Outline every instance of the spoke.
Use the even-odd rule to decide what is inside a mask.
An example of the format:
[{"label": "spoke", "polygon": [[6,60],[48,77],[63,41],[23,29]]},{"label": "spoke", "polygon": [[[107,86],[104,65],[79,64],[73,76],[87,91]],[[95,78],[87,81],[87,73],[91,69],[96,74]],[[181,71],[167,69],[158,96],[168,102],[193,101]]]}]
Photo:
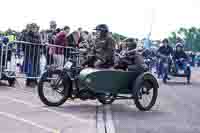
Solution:
[{"label": "spoke", "polygon": [[146,102],[147,104],[146,100],[147,100],[145,96],[143,94],[142,99],[143,103],[146,108]]},{"label": "spoke", "polygon": [[55,90],[51,87],[54,86],[55,81],[54,83],[55,80],[52,80],[48,83],[49,82],[44,82],[44,89],[45,97],[51,101],[54,102],[60,101],[62,98],[62,96],[58,91],[62,92],[64,89],[65,88],[58,88],[58,90]]},{"label": "spoke", "polygon": [[[142,99],[140,100],[142,104],[146,107],[150,104],[152,97],[152,96],[151,92],[152,94],[151,90],[153,89],[149,90],[146,88],[142,88],[141,90],[145,93],[142,93]],[[147,90],[149,93],[150,94],[147,94]]]}]

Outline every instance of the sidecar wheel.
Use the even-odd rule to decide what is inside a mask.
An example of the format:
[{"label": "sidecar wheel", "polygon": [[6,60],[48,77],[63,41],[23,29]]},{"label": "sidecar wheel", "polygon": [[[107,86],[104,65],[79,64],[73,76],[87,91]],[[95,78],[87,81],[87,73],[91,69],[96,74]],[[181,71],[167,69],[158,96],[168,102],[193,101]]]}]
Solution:
[{"label": "sidecar wheel", "polygon": [[185,78],[187,78],[187,84],[190,84],[191,83],[190,79],[191,81],[191,75],[189,75]]},{"label": "sidecar wheel", "polygon": [[166,84],[167,84],[167,78],[163,78],[163,83]]},{"label": "sidecar wheel", "polygon": [[190,84],[191,83],[190,79],[191,81],[191,75],[188,75],[187,80],[187,84]]},{"label": "sidecar wheel", "polygon": [[98,101],[104,105],[108,104],[112,104],[115,100],[116,99],[116,95],[110,94],[102,94],[98,96]]},{"label": "sidecar wheel", "polygon": [[[151,109],[154,105],[156,101],[158,93],[158,88],[152,86],[150,82],[146,81],[143,82],[139,85],[138,83],[139,87],[139,88],[137,92],[135,93],[137,94],[134,100],[135,100],[135,104],[138,109],[142,111],[147,111]],[[148,104],[147,102],[145,106],[143,102],[144,100],[146,103],[147,99],[147,98],[143,96],[147,96],[151,95],[151,97],[148,101]]]},{"label": "sidecar wheel", "polygon": [[[44,78],[43,79],[39,81],[38,88],[38,92],[40,100],[46,105],[49,106],[59,106],[65,103],[69,96],[69,91],[71,86],[71,82],[70,81],[68,82],[62,80],[61,83],[57,86],[59,87],[58,89],[54,89],[53,86],[52,80],[53,80],[55,79],[48,79],[48,77],[46,77]],[[55,100],[56,98],[55,97],[51,99],[48,95],[47,97],[45,90],[48,88],[50,94],[50,91],[52,95],[56,96],[56,95],[60,97],[60,99],[56,100]],[[52,76],[53,75],[58,75],[59,79],[61,75],[61,72],[59,71],[55,71],[50,73],[47,75],[51,75],[51,76],[48,76],[52,78]],[[47,86],[47,87],[45,86],[46,84]]]},{"label": "sidecar wheel", "polygon": [[191,76],[191,69],[189,68],[187,68],[186,73],[187,84],[190,84]]}]

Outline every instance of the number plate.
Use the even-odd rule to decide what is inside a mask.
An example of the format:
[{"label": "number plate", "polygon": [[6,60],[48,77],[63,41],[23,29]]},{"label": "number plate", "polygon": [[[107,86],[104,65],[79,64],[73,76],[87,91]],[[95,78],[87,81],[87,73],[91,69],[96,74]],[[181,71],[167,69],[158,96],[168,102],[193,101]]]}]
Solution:
[{"label": "number plate", "polygon": [[72,62],[68,61],[67,61],[65,65],[65,68],[70,69],[71,69],[71,68],[73,64]]}]

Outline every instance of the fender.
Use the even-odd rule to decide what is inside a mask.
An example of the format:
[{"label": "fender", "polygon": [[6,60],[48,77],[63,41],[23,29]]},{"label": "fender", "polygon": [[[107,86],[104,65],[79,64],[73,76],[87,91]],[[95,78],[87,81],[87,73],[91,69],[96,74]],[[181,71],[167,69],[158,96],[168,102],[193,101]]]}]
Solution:
[{"label": "fender", "polygon": [[159,88],[159,85],[157,80],[151,73],[147,72],[143,74],[143,79],[146,80],[151,83],[152,87],[157,88]]},{"label": "fender", "polygon": [[156,78],[150,73],[148,72],[144,72],[146,73],[143,73],[138,76],[133,84],[133,88],[132,92],[133,90],[132,94],[133,92],[133,97],[136,97],[137,95],[138,90],[139,92],[141,85],[145,82],[143,81],[148,81],[150,83],[151,87],[155,88],[159,88],[159,85]]},{"label": "fender", "polygon": [[61,78],[66,79],[66,78],[70,78],[71,81],[70,75],[69,77],[69,72],[58,69],[53,69],[55,70],[45,70],[45,72],[41,75],[40,80],[45,80],[45,79],[48,75],[49,74],[53,73],[51,72],[61,73]]}]

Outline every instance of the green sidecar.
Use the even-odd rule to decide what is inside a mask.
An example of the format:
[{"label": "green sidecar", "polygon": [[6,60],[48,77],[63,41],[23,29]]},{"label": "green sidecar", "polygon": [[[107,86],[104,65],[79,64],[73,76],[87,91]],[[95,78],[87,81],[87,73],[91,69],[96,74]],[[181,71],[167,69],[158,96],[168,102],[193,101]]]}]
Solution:
[{"label": "green sidecar", "polygon": [[[86,99],[94,100],[96,99],[103,104],[110,104],[118,99],[134,99],[136,106],[139,110],[145,111],[149,110],[153,107],[155,103],[157,98],[159,85],[155,77],[151,73],[145,72],[129,71],[125,71],[110,69],[102,69],[86,68],[81,70],[77,76],[73,77],[69,71],[60,70],[48,71],[42,75],[38,87],[38,91],[41,101],[45,104],[49,106],[57,106],[61,105],[69,98],[73,99],[78,98],[82,100],[88,100]],[[45,82],[47,82],[51,85],[47,87],[48,90],[52,90],[60,95],[61,98],[57,101],[51,101],[50,98],[46,97],[45,87]],[[46,77],[50,77],[53,79],[54,75],[57,75],[55,81],[51,81]]]}]

